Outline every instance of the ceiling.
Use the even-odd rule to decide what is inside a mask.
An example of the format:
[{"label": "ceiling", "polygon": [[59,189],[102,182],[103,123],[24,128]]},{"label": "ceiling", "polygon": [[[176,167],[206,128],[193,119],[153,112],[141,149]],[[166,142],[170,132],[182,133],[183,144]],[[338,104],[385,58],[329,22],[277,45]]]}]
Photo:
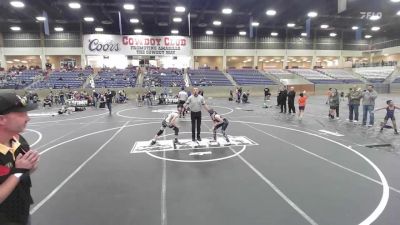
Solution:
[{"label": "ceiling", "polygon": [[[338,2],[334,0],[284,0],[280,1],[272,0],[158,0],[77,0],[81,5],[81,9],[72,9],[68,7],[69,0],[22,0],[25,4],[25,8],[15,8],[10,5],[10,0],[0,0],[0,32],[11,32],[9,27],[15,25],[21,27],[22,31],[35,32],[43,30],[43,22],[36,21],[36,16],[42,15],[43,11],[47,11],[50,32],[54,32],[54,27],[62,26],[66,32],[78,32],[82,29],[82,33],[94,33],[95,27],[102,27],[105,33],[119,34],[119,12],[121,16],[122,34],[132,34],[135,28],[143,29],[143,34],[158,35],[170,34],[172,29],[178,29],[180,35],[189,35],[188,12],[190,15],[191,33],[196,34],[204,34],[205,30],[212,29],[215,35],[236,34],[241,30],[249,32],[250,23],[251,19],[260,23],[259,27],[254,29],[254,32],[269,34],[272,30],[280,33],[298,33],[304,31],[308,12],[312,10],[318,12],[318,16],[312,19],[311,25],[313,30],[319,32],[355,32],[350,28],[356,25],[362,29],[364,34],[371,33],[375,37],[400,37],[399,31],[400,19],[396,14],[400,9],[400,2],[395,3],[390,0],[348,0],[346,11],[338,14]],[[361,18],[360,12],[382,12],[382,19],[375,21]],[[135,5],[135,10],[126,10],[122,7],[124,3],[131,3]],[[226,16],[220,12],[226,6],[233,10],[232,14]],[[186,7],[186,12],[182,13],[175,12],[175,8],[178,4]],[[271,18],[265,14],[267,9],[275,9],[277,14]],[[94,22],[89,23],[82,20],[86,15],[95,18]],[[182,17],[182,22],[176,24],[172,21],[174,17]],[[372,26],[378,26],[382,29],[375,33],[370,30]],[[220,20],[223,24],[218,27],[211,24],[215,20]],[[320,24],[328,24],[330,28],[321,31]],[[139,18],[139,24],[130,23],[131,18]],[[290,22],[297,25],[293,28],[288,29],[286,24]]]}]

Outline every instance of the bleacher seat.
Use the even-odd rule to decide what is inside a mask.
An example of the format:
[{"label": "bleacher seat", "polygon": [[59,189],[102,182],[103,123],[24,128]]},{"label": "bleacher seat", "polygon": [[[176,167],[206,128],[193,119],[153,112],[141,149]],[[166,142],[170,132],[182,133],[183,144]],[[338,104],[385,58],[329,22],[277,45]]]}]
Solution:
[{"label": "bleacher seat", "polygon": [[92,72],[91,70],[84,70],[82,71],[55,71],[51,72],[46,80],[44,80],[34,83],[31,87],[32,89],[43,88],[51,88],[55,89],[70,88],[80,88],[86,80],[87,78]]},{"label": "bleacher seat", "polygon": [[214,86],[232,86],[232,84],[228,78],[227,78],[221,71],[217,70],[199,69],[197,70],[191,70],[188,72],[192,85],[197,84],[197,85],[201,85],[201,81],[205,81],[203,82],[206,86],[211,84]]},{"label": "bleacher seat", "polygon": [[276,84],[271,80],[269,79],[260,72],[258,70],[252,69],[229,69],[228,72],[233,78],[237,83],[239,85],[244,85],[242,86],[251,85],[271,85]]},{"label": "bleacher seat", "polygon": [[23,71],[22,71],[17,74],[12,73],[6,74],[4,75],[6,76],[10,76],[13,78],[10,80],[6,81],[2,84],[1,88],[8,89],[21,89],[26,87],[33,83],[34,81],[40,73],[40,71],[38,70],[25,70]]},{"label": "bleacher seat", "polygon": [[363,82],[359,79],[352,73],[346,70],[342,69],[319,69],[318,72],[325,74],[333,78],[342,82],[343,83],[360,83]]},{"label": "bleacher seat", "polygon": [[386,66],[382,67],[366,67],[356,68],[353,70],[354,72],[359,74],[370,82],[373,83],[381,83],[394,72],[395,68],[394,66]]},{"label": "bleacher seat", "polygon": [[134,87],[136,84],[136,71],[134,70],[112,70],[108,71],[100,71],[97,76],[94,80],[96,89],[97,88],[119,88]]}]

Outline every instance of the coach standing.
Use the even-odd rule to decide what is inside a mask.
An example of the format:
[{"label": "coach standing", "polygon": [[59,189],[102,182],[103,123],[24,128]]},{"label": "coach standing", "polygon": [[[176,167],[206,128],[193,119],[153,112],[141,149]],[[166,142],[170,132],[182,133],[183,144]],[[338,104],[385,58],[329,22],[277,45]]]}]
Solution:
[{"label": "coach standing", "polygon": [[294,115],[296,112],[294,103],[296,95],[296,93],[293,86],[292,88],[291,86],[290,90],[287,95],[288,96],[287,100],[288,98],[288,107],[289,113],[290,115],[293,111]]},{"label": "coach standing", "polygon": [[27,104],[27,100],[18,96],[13,93],[1,93],[0,96],[0,225],[23,225],[30,224],[29,219],[29,212],[30,206],[33,202],[30,192],[31,186],[30,174],[37,168],[39,157],[38,152],[30,150],[29,143],[19,134],[24,131],[29,119],[27,111],[35,109],[38,105],[34,104]]},{"label": "coach standing", "polygon": [[200,133],[201,131],[201,116],[202,118],[201,110],[203,106],[208,112],[208,107],[205,103],[203,96],[199,95],[198,90],[199,92],[198,88],[193,88],[193,93],[187,100],[184,106],[186,108],[190,108],[191,114],[192,135],[192,141],[196,141],[195,136],[196,138],[195,131],[196,126],[197,128],[197,141],[201,141]]}]

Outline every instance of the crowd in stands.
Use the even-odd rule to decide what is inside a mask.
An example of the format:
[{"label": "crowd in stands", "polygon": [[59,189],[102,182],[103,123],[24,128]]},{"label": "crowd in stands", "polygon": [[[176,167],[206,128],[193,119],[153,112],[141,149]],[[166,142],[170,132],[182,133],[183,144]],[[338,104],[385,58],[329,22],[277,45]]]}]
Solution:
[{"label": "crowd in stands", "polygon": [[143,83],[143,87],[163,87],[161,86],[176,87],[185,86],[184,75],[184,70],[179,69],[175,68],[169,68],[165,69],[156,67],[148,67],[144,77]]},{"label": "crowd in stands", "polygon": [[369,63],[365,63],[359,62],[361,63],[355,63],[353,64],[353,68],[368,67],[376,67],[393,66],[397,66],[397,61],[383,61],[383,60],[380,62]]}]

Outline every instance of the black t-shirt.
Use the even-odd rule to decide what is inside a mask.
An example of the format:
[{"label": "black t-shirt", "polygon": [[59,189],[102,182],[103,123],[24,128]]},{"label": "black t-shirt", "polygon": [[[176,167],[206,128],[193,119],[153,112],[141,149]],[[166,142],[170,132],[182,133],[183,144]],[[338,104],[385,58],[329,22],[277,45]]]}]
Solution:
[{"label": "black t-shirt", "polygon": [[[30,205],[34,203],[30,193],[31,181],[28,170],[15,169],[15,162],[13,156],[11,152],[7,152],[6,156],[0,153],[0,166],[1,170],[0,179],[0,185],[4,182],[14,173],[22,172],[25,174],[20,177],[20,181],[16,187],[13,191],[0,205],[0,214],[2,214],[2,217],[0,217],[0,224],[4,224],[8,222],[12,222],[17,223],[26,224],[29,217],[29,213]],[[14,153],[14,157],[21,153],[22,154],[30,149],[29,145],[25,139],[21,135],[19,138],[20,145]],[[7,167],[9,172],[7,174]],[[7,221],[1,221],[5,219]]]},{"label": "black t-shirt", "polygon": [[264,95],[266,96],[270,96],[271,94],[270,95],[270,90],[267,88],[265,88],[264,91]]},{"label": "black t-shirt", "polygon": [[108,92],[105,96],[107,104],[108,103],[112,103],[113,94],[110,92]]},{"label": "black t-shirt", "polygon": [[295,91],[289,91],[287,95],[288,97],[288,99],[293,100],[295,99],[296,93]]}]

